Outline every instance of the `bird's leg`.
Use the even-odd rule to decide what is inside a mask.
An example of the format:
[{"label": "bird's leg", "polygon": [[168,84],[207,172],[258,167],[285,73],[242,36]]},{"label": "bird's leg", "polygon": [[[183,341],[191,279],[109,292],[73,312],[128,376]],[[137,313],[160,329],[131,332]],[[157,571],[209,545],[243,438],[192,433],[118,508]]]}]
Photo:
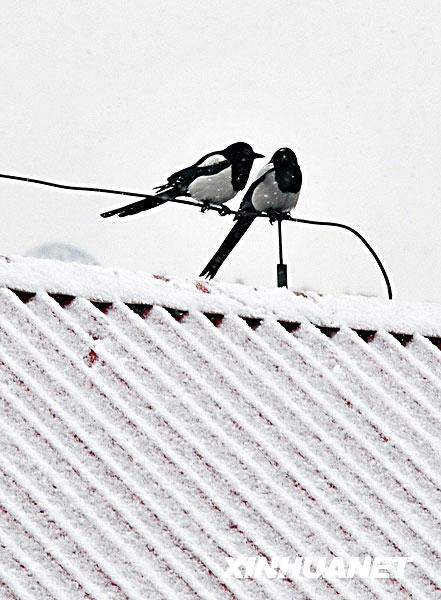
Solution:
[{"label": "bird's leg", "polygon": [[210,209],[211,207],[211,202],[207,200],[204,200],[202,203],[201,208],[201,212],[204,213]]},{"label": "bird's leg", "polygon": [[270,224],[273,225],[276,220],[278,220],[278,211],[274,209],[271,208],[267,210],[266,213],[269,219]]},{"label": "bird's leg", "polygon": [[277,221],[284,220],[285,216],[285,213],[279,209],[277,209],[269,208],[266,212],[267,215],[269,219],[271,225],[272,225]]}]

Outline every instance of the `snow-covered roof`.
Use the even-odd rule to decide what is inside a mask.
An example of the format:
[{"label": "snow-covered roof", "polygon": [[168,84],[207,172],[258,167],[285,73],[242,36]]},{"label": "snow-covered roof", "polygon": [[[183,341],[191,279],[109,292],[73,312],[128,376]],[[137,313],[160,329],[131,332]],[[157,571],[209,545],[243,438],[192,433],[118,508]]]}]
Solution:
[{"label": "snow-covered roof", "polygon": [[397,333],[419,333],[424,336],[435,337],[441,336],[441,305],[432,303],[397,302],[375,297],[340,295],[322,295],[314,292],[300,293],[290,290],[273,288],[257,289],[238,284],[220,284],[203,280],[185,280],[158,275],[72,263],[20,257],[0,256],[0,284],[11,289],[77,296],[100,302],[121,301],[125,303],[152,304],[178,308],[182,310],[197,310],[202,312],[229,313],[258,318],[272,317],[280,320],[301,321],[305,319],[319,326],[338,327],[345,325],[356,330],[373,330],[384,329]]},{"label": "snow-covered roof", "polygon": [[[26,599],[234,599],[441,598],[441,476],[440,472],[441,420],[441,306],[369,298],[299,294],[286,290],[256,290],[237,285],[182,281],[124,271],[41,260],[3,257],[0,261],[0,390],[2,395],[0,429],[0,597]],[[399,577],[383,579],[238,579],[225,577],[226,556],[408,556],[413,560]]]}]

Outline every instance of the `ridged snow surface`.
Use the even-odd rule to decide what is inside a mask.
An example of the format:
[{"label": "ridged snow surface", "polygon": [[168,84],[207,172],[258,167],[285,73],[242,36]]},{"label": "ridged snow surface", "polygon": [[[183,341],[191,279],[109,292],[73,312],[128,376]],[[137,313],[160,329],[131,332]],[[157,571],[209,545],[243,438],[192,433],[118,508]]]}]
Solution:
[{"label": "ridged snow surface", "polygon": [[[106,288],[106,270],[44,261],[6,260],[0,274],[0,351],[0,599],[182,600],[377,599],[441,599],[441,415],[441,356],[437,305],[415,305],[384,302],[376,299],[301,297],[291,292],[275,293],[234,286],[168,281],[124,272],[127,289]],[[225,578],[226,556],[408,556],[413,558],[400,579],[266,580]],[[396,330],[383,328],[395,320]],[[92,294],[86,294],[89,277]]]}]

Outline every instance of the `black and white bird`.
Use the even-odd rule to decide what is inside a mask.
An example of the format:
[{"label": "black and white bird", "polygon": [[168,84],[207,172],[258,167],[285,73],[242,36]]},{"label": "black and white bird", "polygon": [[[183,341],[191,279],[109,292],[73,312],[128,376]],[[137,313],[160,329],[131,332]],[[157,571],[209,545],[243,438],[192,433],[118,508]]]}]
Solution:
[{"label": "black and white bird", "polygon": [[230,200],[240,191],[245,188],[255,158],[263,158],[262,154],[256,153],[247,142],[237,142],[228,146],[223,150],[211,152],[205,155],[194,164],[169,176],[166,184],[154,188],[156,195],[147,196],[140,200],[128,205],[102,213],[101,216],[105,218],[116,215],[123,217],[136,214],[154,208],[167,202],[167,197],[171,199],[184,196],[206,203],[221,205]]},{"label": "black and white bird", "polygon": [[302,183],[302,174],[295,153],[289,148],[281,148],[274,153],[268,164],[263,167],[256,179],[250,186],[246,192],[235,219],[237,221],[215,254],[203,270],[200,276],[205,276],[209,279],[213,278],[223,263],[251,225],[259,213],[266,212],[272,217],[278,214],[288,212],[294,208],[297,204]]}]

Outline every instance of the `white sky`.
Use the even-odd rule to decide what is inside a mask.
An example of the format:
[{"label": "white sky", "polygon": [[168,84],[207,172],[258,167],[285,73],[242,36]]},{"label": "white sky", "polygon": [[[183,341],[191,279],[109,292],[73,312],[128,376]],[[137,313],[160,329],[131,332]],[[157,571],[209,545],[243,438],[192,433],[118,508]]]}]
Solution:
[{"label": "white sky", "polygon": [[[269,155],[285,144],[296,151],[305,178],[295,215],[348,223],[362,231],[383,259],[393,279],[396,298],[441,301],[440,187],[441,18],[439,2],[313,1],[188,1],[182,2],[123,1],[3,0],[0,27],[0,74],[1,154],[0,171],[69,183],[144,191],[163,182],[167,175],[209,151],[243,139],[252,143],[256,150]],[[0,253],[21,254],[42,243],[62,242],[77,245],[104,265],[193,277],[198,275],[232,225],[231,219],[171,205],[132,219],[101,220],[98,213],[119,204],[114,197],[80,194],[0,181],[0,198],[3,210],[0,225]],[[302,225],[285,225],[290,286],[296,289],[385,295],[380,273],[360,243],[348,233]],[[275,284],[276,229],[261,221],[250,230],[219,273],[218,279],[266,286]]]}]

